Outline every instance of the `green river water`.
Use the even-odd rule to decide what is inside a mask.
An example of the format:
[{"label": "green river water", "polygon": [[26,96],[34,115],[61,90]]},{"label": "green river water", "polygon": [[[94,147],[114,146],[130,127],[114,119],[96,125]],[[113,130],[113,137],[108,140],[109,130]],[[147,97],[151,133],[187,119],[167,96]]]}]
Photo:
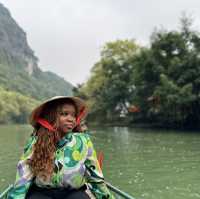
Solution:
[{"label": "green river water", "polygon": [[[103,170],[106,180],[121,189],[133,196],[136,199],[196,199],[200,198],[200,133],[196,132],[181,132],[169,130],[153,130],[147,129],[114,127],[112,128],[96,128],[91,130],[91,137],[98,152],[103,151],[104,155],[104,159]],[[31,132],[31,127],[24,125],[11,125],[7,126],[0,126],[0,192],[9,184],[14,182],[17,162],[27,138]]]}]

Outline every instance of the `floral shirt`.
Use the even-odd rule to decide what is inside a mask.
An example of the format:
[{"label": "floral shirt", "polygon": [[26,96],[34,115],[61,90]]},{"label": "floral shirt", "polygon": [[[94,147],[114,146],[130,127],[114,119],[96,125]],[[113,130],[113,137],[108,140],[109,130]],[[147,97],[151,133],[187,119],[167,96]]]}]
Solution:
[{"label": "floral shirt", "polygon": [[75,133],[70,132],[65,135],[57,144],[57,148],[55,154],[54,167],[54,171],[50,181],[45,182],[37,177],[34,177],[28,164],[27,165],[27,160],[30,159],[33,153],[33,146],[36,142],[37,138],[36,136],[31,136],[28,141],[27,145],[25,146],[23,155],[18,163],[17,168],[16,183],[15,181],[14,187],[8,195],[8,199],[25,199],[26,194],[31,184],[34,182],[37,186],[42,187],[56,188],[61,187],[69,187],[77,189],[81,187],[87,183],[90,190],[97,199],[109,198],[114,198],[110,193],[103,181],[104,180],[102,172],[98,162],[94,148],[89,136],[88,133]]}]

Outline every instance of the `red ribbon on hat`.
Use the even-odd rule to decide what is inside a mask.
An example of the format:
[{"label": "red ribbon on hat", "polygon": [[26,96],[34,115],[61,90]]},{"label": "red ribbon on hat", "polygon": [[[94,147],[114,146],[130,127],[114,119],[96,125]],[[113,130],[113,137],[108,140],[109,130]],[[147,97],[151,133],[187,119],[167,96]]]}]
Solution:
[{"label": "red ribbon on hat", "polygon": [[51,124],[48,124],[50,123],[46,120],[41,118],[39,118],[35,121],[50,131],[55,132],[56,131]]},{"label": "red ribbon on hat", "polygon": [[79,125],[83,116],[84,116],[85,112],[85,108],[84,106],[81,110],[79,115],[76,120],[76,125]]}]

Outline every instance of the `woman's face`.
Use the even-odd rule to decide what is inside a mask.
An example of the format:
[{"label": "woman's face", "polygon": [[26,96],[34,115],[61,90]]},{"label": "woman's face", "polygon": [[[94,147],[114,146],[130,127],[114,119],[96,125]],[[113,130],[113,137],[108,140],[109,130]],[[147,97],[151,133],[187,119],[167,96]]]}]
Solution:
[{"label": "woman's face", "polygon": [[62,133],[66,133],[72,130],[76,125],[76,109],[74,105],[70,104],[64,104],[61,109],[61,110],[58,114],[59,131]]}]

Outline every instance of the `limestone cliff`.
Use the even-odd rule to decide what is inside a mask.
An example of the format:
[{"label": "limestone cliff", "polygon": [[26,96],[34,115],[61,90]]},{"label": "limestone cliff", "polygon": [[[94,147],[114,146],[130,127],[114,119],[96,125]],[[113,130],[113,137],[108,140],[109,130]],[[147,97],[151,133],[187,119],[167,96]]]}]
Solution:
[{"label": "limestone cliff", "polygon": [[21,93],[28,96],[31,96],[36,99],[42,99],[56,95],[72,95],[72,90],[73,86],[62,78],[55,74],[51,72],[43,72],[38,66],[38,58],[35,56],[33,51],[28,44],[26,34],[20,26],[16,22],[12,17],[8,9],[6,8],[0,2],[0,86],[8,90],[13,90]]}]

